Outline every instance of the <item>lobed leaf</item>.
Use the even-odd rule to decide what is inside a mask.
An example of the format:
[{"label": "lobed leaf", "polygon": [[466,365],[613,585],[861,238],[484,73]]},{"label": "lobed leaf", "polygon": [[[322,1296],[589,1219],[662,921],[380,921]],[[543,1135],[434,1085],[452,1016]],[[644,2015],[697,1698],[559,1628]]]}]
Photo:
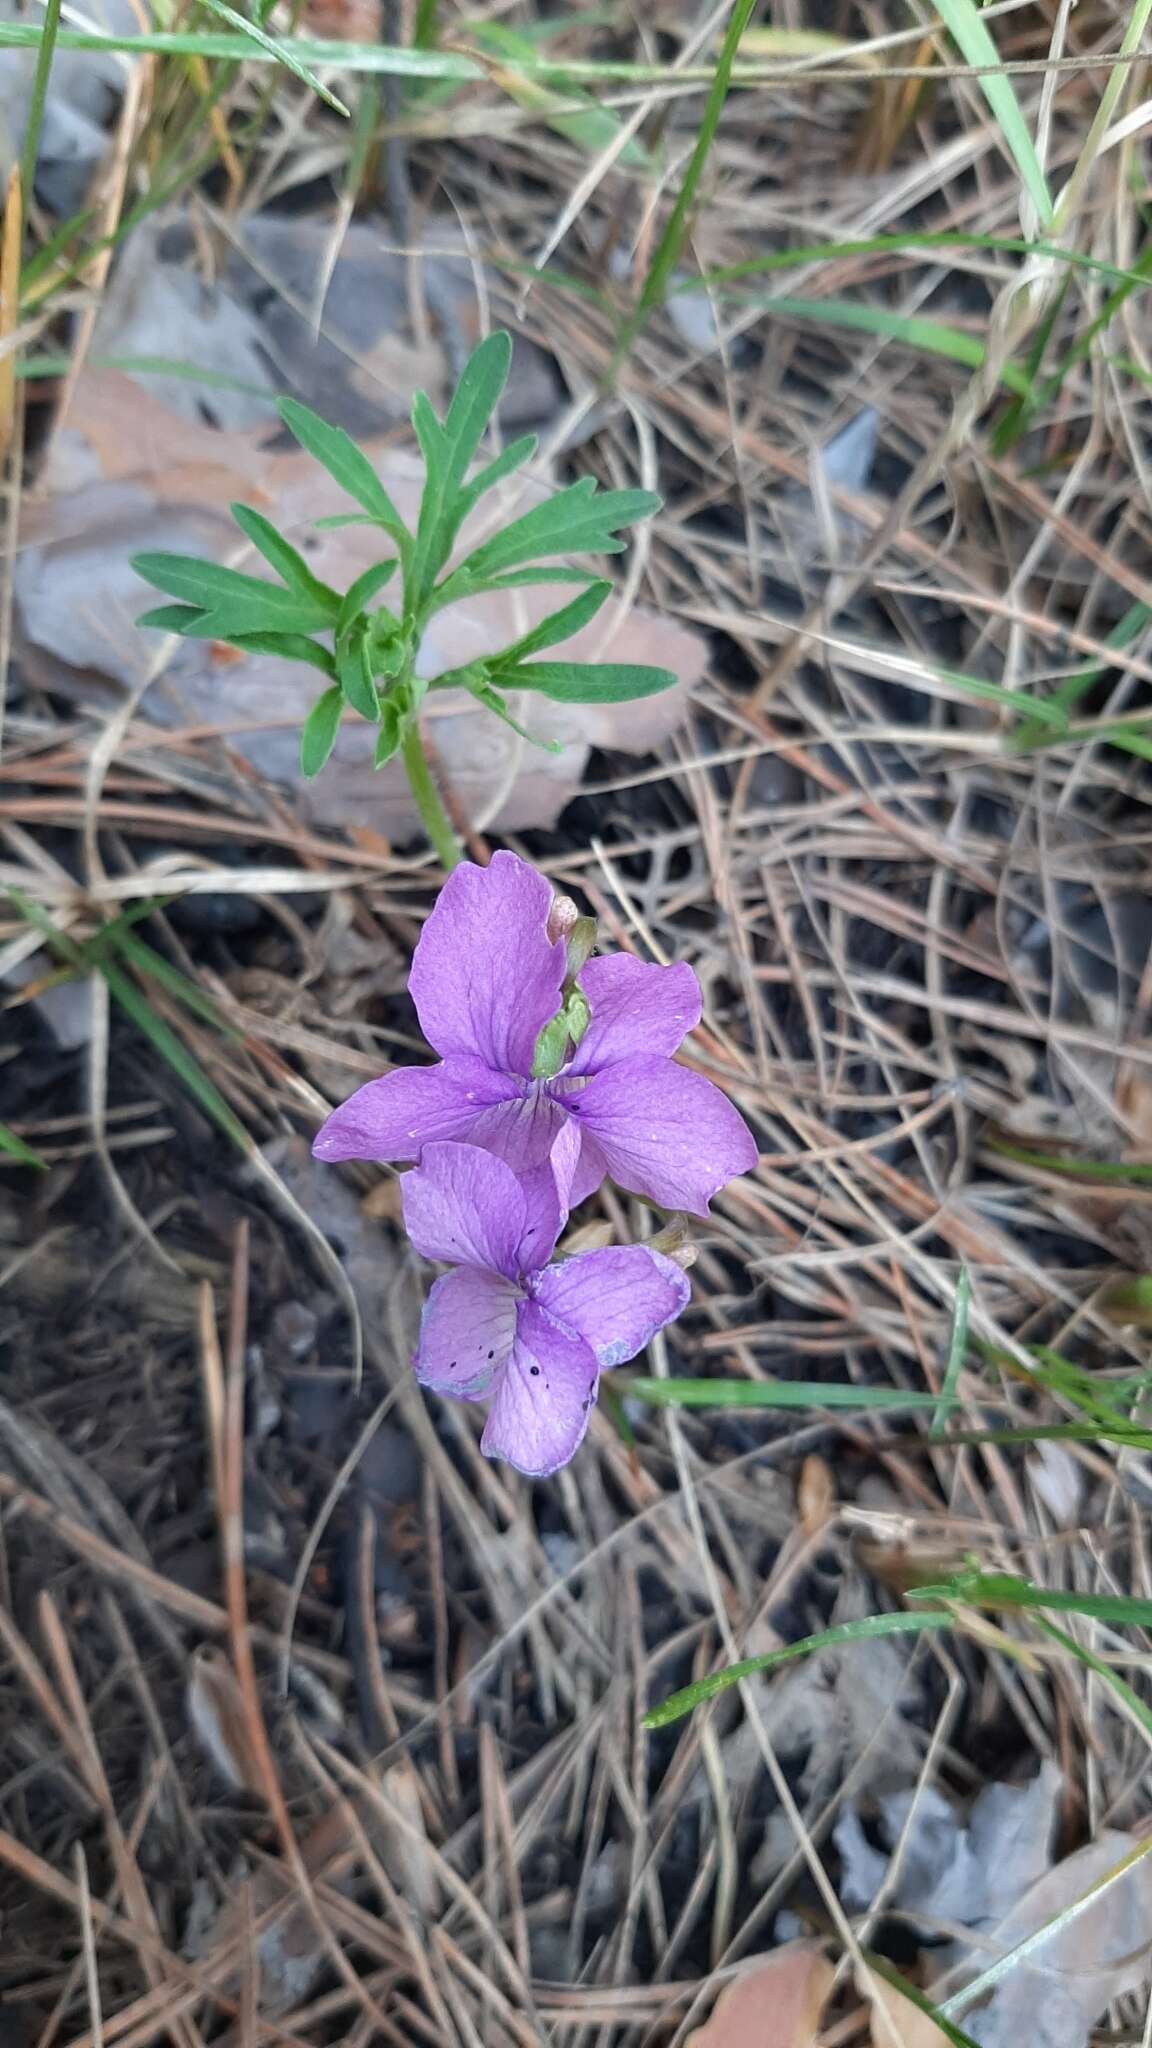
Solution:
[{"label": "lobed leaf", "polygon": [[287,587],[297,594],[327,608],[331,618],[335,619],[341,604],[340,594],[315,576],[301,555],[266,517],[253,508],[240,503],[233,503],[230,509],[237,524]]},{"label": "lobed leaf", "polygon": [[598,491],[594,478],[585,477],[527,512],[481,545],[452,573],[436,595],[443,604],[455,596],[473,592],[480,581],[549,555],[620,552],[624,544],[617,536],[620,529],[652,515],[662,502],[656,494],[640,490]]},{"label": "lobed leaf", "polygon": [[344,430],[330,425],[307,407],[294,399],[281,399],[278,406],[281,418],[300,444],[367,513],[393,537],[402,551],[412,542],[410,533],[368,459]]}]

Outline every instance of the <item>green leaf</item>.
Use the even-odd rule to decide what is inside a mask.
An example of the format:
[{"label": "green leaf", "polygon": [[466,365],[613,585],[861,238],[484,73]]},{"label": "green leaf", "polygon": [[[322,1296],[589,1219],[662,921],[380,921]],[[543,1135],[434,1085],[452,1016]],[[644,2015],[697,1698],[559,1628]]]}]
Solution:
[{"label": "green leaf", "polygon": [[183,636],[187,634],[189,627],[203,617],[202,609],[193,606],[172,604],[155,608],[138,617],[135,623],[140,628],[151,628]]},{"label": "green leaf", "polygon": [[280,622],[286,630],[307,630],[330,624],[334,615],[327,602],[310,600],[269,581],[241,573],[211,560],[160,552],[140,554],[132,558],[132,566],[144,580],[185,603],[213,613],[227,608],[239,631],[244,629],[240,622],[246,605],[253,611],[252,631]]},{"label": "green leaf", "polygon": [[392,558],[371,566],[359,575],[348,588],[340,605],[335,628],[338,635],[343,634],[350,626],[356,617],[390,580],[398,565],[397,560]]},{"label": "green leaf", "polygon": [[[526,587],[558,585],[562,584],[585,586],[598,580],[592,571],[558,564],[538,567],[529,567],[469,584],[468,595],[478,595]],[[452,595],[446,598],[442,595],[446,585],[437,594],[437,602],[441,604],[453,601]]]},{"label": "green leaf", "polygon": [[[231,634],[226,636],[232,645],[244,652],[268,654],[286,660],[308,664],[335,680],[336,666],[332,652],[303,633],[278,631]],[[215,638],[226,637],[216,633]]]},{"label": "green leaf", "polygon": [[233,503],[230,509],[237,524],[288,588],[298,595],[326,608],[330,619],[335,620],[341,605],[340,594],[314,575],[301,555],[261,513],[243,504]]},{"label": "green leaf", "polygon": [[417,393],[412,406],[412,420],[425,461],[426,479],[421,505],[413,567],[415,602],[419,606],[447,559],[467,508],[462,499],[463,482],[505,386],[511,359],[511,338],[499,330],[480,343],[465,366],[442,427],[424,393]]},{"label": "green leaf", "polygon": [[[554,755],[563,752],[563,741],[549,740],[532,733],[512,716],[496,690],[479,678],[467,681],[466,686],[479,703],[491,712],[528,744]],[[438,677],[431,687],[435,687],[442,681]]]},{"label": "green leaf", "polygon": [[289,604],[265,606],[254,600],[246,599],[236,602],[223,601],[194,613],[181,629],[181,637],[227,641],[237,645],[243,640],[281,634],[300,638],[317,629],[324,630],[328,622],[317,617],[315,608],[272,585],[266,585],[277,597],[291,600]]},{"label": "green leaf", "polygon": [[662,502],[654,493],[640,490],[597,491],[595,479],[587,476],[528,511],[473,552],[438,591],[439,602],[448,603],[453,596],[473,591],[480,581],[549,555],[590,552],[598,554],[620,552],[624,544],[618,537],[619,530],[653,514]]},{"label": "green leaf", "polygon": [[379,699],[375,687],[367,644],[366,629],[363,624],[337,645],[336,668],[340,687],[347,702],[358,713],[372,723],[377,721],[380,711]]},{"label": "green leaf", "polygon": [[956,1627],[951,1612],[930,1610],[918,1613],[896,1612],[867,1618],[821,1631],[783,1649],[740,1661],[674,1693],[644,1716],[643,1724],[646,1729],[660,1728],[684,1716],[702,1703],[748,1678],[815,1653],[903,1633],[923,1633]]},{"label": "green leaf", "polygon": [[1047,226],[1053,220],[1053,205],[1033,141],[999,51],[974,0],[935,0],[936,9],[967,62],[980,73],[976,81],[997,123],[1005,147],[1033,201],[1041,224]]},{"label": "green leaf", "polygon": [[506,385],[512,358],[512,339],[504,330],[497,330],[480,343],[466,364],[444,421],[444,435],[452,484],[458,488],[472,462]]},{"label": "green leaf", "polygon": [[543,620],[520,639],[501,651],[489,668],[493,681],[507,667],[523,661],[527,656],[564,641],[574,635],[592,620],[610,594],[612,585],[606,580],[599,580],[592,583],[578,596]]},{"label": "green leaf", "polygon": [[671,670],[628,664],[588,664],[560,662],[517,666],[492,677],[501,689],[523,688],[537,691],[556,701],[571,703],[597,703],[627,701],[650,696],[674,686],[678,679]]},{"label": "green leaf", "polygon": [[485,493],[529,461],[535,453],[538,443],[537,435],[529,434],[512,442],[468,482],[462,493],[465,506],[465,517]]},{"label": "green leaf", "polygon": [[306,779],[311,779],[318,774],[329,758],[337,735],[344,704],[343,693],[338,686],[326,692],[314,703],[302,729],[300,751],[301,770]]},{"label": "green leaf", "polygon": [[392,536],[402,553],[410,545],[411,535],[368,459],[344,430],[330,425],[305,406],[293,399],[281,399],[278,405],[280,417],[301,445],[368,514]]},{"label": "green leaf", "polygon": [[0,1153],[20,1164],[47,1171],[47,1163],[20,1137],[4,1125],[0,1123]]}]

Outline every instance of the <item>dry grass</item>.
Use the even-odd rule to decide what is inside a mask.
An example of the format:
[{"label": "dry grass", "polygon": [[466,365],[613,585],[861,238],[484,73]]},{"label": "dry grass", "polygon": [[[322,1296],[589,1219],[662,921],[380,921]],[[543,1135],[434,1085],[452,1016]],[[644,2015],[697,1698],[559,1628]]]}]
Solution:
[{"label": "dry grass", "polygon": [[[161,734],[129,711],[108,727],[25,696],[7,711],[0,874],[81,946],[127,906],[163,896],[148,938],[215,1006],[215,1022],[146,976],[140,990],[248,1135],[238,1148],[113,1004],[91,951],[92,1025],[84,1052],[52,1056],[9,990],[3,1117],[50,1165],[0,1198],[0,1337],[10,1352],[0,1413],[0,1909],[7,1915],[2,1987],[14,2048],[447,2043],[677,2048],[786,1901],[849,1952],[828,1833],[849,1777],[812,1794],[780,1761],[767,1690],[648,1738],[639,1717],[678,1683],[821,1625],[846,1581],[876,1608],[919,1568],[938,1578],[970,1556],[1061,1590],[1152,1593],[1140,1458],[1100,1441],[1067,1445],[1064,1514],[1036,1448],[948,1442],[879,1415],[654,1412],[627,1448],[603,1411],[576,1466],[536,1489],[480,1460],[470,1414],[427,1408],[404,1367],[420,1280],[396,1239],[390,1178],[364,1170],[341,1222],[301,1157],[327,1104],[415,1044],[395,992],[438,878],[417,856],[301,830],[285,797],[258,785],[228,744],[238,722]],[[615,484],[657,478],[667,500],[637,575],[649,600],[712,634],[716,658],[681,739],[640,770],[604,758],[561,832],[513,842],[594,909],[611,944],[697,967],[707,1012],[690,1057],[730,1091],[761,1137],[760,1170],[722,1196],[700,1246],[693,1307],[654,1361],[657,1372],[940,1390],[963,1269],[978,1340],[957,1389],[967,1430],[1026,1429],[1068,1414],[1036,1386],[1029,1346],[1046,1345],[1099,1372],[1147,1370],[1148,1186],[1071,1179],[1067,1160],[1144,1164],[1152,1155],[1147,762],[1103,735],[1149,702],[1146,626],[1108,640],[1148,587],[1147,357],[1138,292],[1076,360],[1113,286],[1099,270],[1070,270],[1048,358],[1070,366],[1016,442],[996,445],[997,373],[1028,357],[1010,253],[980,247],[816,259],[768,288],[946,321],[990,346],[977,375],[879,336],[717,301],[723,346],[696,352],[665,314],[643,332],[610,393],[614,250],[642,274],[701,105],[670,66],[656,85],[604,89],[604,102],[666,140],[667,178],[638,176],[559,137],[493,86],[463,103],[408,109],[416,192],[439,180],[497,281],[497,313],[554,350],[595,434],[570,458]],[[900,34],[867,5],[851,15],[852,54],[822,57],[729,101],[684,262],[711,271],[786,247],[926,230],[1018,237],[1022,191],[972,72],[921,25]],[[1052,1755],[1064,1769],[1066,1840],[1147,1811],[1147,1738],[1075,1657],[1021,1653],[1013,1625],[918,1649],[922,1769],[960,1787]],[[1124,21],[1115,7],[987,9],[1056,191],[1073,175]],[[293,85],[234,163],[249,192],[283,198],[347,156],[341,132]],[[1099,264],[1132,267],[1144,237],[1139,136],[1099,154],[1078,190],[1071,245]],[[322,1299],[321,1355],[342,1403],[318,1444],[260,1421],[261,1402],[292,1404],[281,1308]],[[196,79],[172,68],[129,95],[113,164],[118,181],[186,115]],[[813,486],[812,451],[863,405],[876,409],[879,453],[868,490]],[[955,676],[1043,696],[1095,663],[1069,732],[1021,750],[1021,718]],[[359,1482],[377,1428],[400,1426],[416,1462],[402,1500]],[[350,927],[384,962],[367,1020],[331,962]],[[261,942],[180,921],[191,894],[261,909]],[[650,60],[665,35],[691,64],[716,40],[660,9],[627,53]],[[765,1884],[751,1875],[768,1817],[784,1811],[796,1845]],[[254,69],[224,95],[234,139],[270,82]],[[35,952],[41,937],[13,907],[0,934],[5,967]],[[582,299],[527,269],[558,240],[557,264],[595,288]],[[626,1234],[644,1221],[609,1189],[596,1213]],[[51,1057],[58,1103],[28,1070]],[[850,1975],[834,2039],[852,2037]]]}]

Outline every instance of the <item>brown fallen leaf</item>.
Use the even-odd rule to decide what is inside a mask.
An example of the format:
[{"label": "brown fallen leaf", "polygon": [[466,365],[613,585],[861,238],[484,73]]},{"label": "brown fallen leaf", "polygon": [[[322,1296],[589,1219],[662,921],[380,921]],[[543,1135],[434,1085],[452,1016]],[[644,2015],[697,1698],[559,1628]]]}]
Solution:
[{"label": "brown fallen leaf", "polygon": [[873,1973],[863,1984],[857,1976],[862,1994],[871,2006],[869,2041],[872,2048],[947,2048],[947,2037],[933,2019],[901,1992]]},{"label": "brown fallen leaf", "polygon": [[723,1990],[707,2024],[691,2034],[686,2048],[815,2048],[822,2012],[831,1991],[836,1971],[817,1944],[795,1941],[764,1956]]}]

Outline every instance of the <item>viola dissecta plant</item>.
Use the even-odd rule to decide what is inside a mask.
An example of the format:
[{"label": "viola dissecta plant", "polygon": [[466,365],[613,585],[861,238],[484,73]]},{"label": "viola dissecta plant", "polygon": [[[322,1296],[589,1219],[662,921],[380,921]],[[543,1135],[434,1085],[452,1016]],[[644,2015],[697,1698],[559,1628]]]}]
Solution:
[{"label": "viola dissecta plant", "polygon": [[[529,436],[473,467],[508,376],[512,343],[495,333],[470,358],[443,421],[420,393],[411,414],[426,473],[415,531],[403,521],[367,457],[348,436],[294,401],[281,402],[282,420],[359,508],[320,525],[369,524],[384,534],[394,551],[340,592],[316,577],[301,554],[254,507],[233,506],[235,520],[276,581],[196,558],[146,553],[133,566],[173,601],[143,616],[141,625],[308,663],[328,680],[302,730],[301,763],[309,777],[325,766],[346,713],[377,726],[376,766],[400,754],[433,848],[450,873],[416,946],[408,985],[436,1064],[398,1068],[361,1088],[328,1118],[314,1142],[318,1159],[411,1162],[401,1181],[404,1222],[415,1250],[449,1269],[430,1289],[413,1364],[423,1386],[468,1401],[490,1401],[481,1448],[535,1478],[551,1475],[577,1452],[605,1370],[630,1360],[688,1304],[690,1255],[677,1222],[649,1243],[558,1254],[569,1212],[608,1179],[663,1210],[705,1217],[713,1195],[756,1163],[756,1146],[741,1116],[713,1083],[674,1058],[701,1015],[701,989],[687,963],[660,966],[625,955],[594,957],[596,926],[519,857],[498,851],[486,868],[465,862],[421,745],[418,714],[428,690],[462,688],[520,732],[506,698],[523,690],[574,703],[642,698],[675,682],[669,670],[538,659],[593,619],[612,587],[566,558],[621,551],[620,530],[660,508],[648,491],[602,491],[585,476],[461,552],[461,531],[483,496],[535,452]],[[578,594],[506,649],[429,679],[417,673],[429,619],[462,598],[546,582],[578,584]],[[401,593],[394,610],[378,600],[395,576]]]}]

